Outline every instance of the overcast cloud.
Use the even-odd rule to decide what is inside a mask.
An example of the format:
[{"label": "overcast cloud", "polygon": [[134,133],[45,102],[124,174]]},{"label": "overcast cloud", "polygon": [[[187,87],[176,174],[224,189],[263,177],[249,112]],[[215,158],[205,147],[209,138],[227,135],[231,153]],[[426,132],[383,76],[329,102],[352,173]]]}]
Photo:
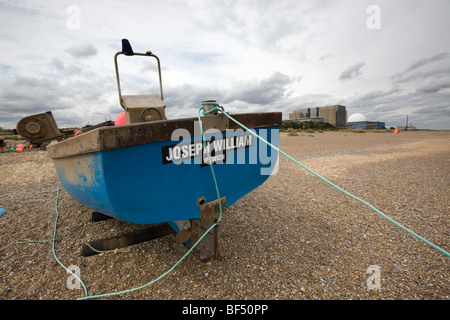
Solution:
[{"label": "overcast cloud", "polygon": [[365,64],[365,62],[360,62],[356,64],[349,67],[343,71],[339,77],[340,82],[341,81],[345,81],[359,78],[362,76],[362,72],[361,69]]},{"label": "overcast cloud", "polygon": [[86,58],[97,55],[97,48],[91,43],[87,43],[83,44],[72,46],[64,50],[67,52],[72,56],[75,58]]},{"label": "overcast cloud", "polygon": [[[390,125],[404,125],[406,117],[418,128],[450,129],[450,18],[450,2],[446,0],[374,0],[305,1],[289,0],[270,1],[262,0],[167,0],[163,1],[141,0],[118,1],[54,0],[0,0],[0,128],[14,128],[21,117],[51,110],[60,127],[78,127],[111,119],[121,112],[117,91],[113,57],[121,48],[121,38],[128,38],[135,52],[150,50],[161,58],[164,95],[168,118],[195,117],[201,101],[215,99],[230,112],[282,111],[284,120],[295,109],[338,104],[345,105],[349,115],[361,111],[369,120],[383,121]],[[159,93],[159,88],[154,61],[145,57],[120,57],[119,64],[124,94]]]}]

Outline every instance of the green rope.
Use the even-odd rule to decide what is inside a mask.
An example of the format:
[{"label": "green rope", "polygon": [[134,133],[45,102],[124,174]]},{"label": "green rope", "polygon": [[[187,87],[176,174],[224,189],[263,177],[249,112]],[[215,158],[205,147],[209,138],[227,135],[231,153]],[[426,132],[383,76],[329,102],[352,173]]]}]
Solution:
[{"label": "green rope", "polygon": [[56,202],[56,207],[57,217],[55,223],[53,246],[53,250],[54,256],[60,265],[70,273],[74,275],[83,286],[85,290],[85,297],[76,299],[79,300],[83,300],[103,297],[123,294],[139,290],[148,286],[158,281],[167,275],[175,269],[190,253],[197,245],[214,227],[218,225],[222,217],[222,207],[220,199],[220,194],[216,178],[214,172],[210,155],[208,148],[206,148],[206,140],[200,116],[200,111],[204,108],[200,108],[198,112],[198,117],[202,134],[202,139],[207,153],[212,175],[214,182],[218,199],[219,199],[219,208],[220,212],[218,220],[208,229],[174,265],[164,273],[155,279],[141,286],[130,289],[117,292],[89,296],[85,285],[79,277],[77,276],[62,264],[57,257],[54,249],[54,245],[56,237],[57,224],[59,213],[57,208],[58,204],[60,183],[58,186],[58,192]]},{"label": "green rope", "polygon": [[59,198],[60,192],[60,188],[61,182],[60,182],[57,189],[57,195],[56,200],[55,209],[57,213],[54,226],[54,234],[52,244],[52,250],[54,257],[59,264],[69,273],[73,275],[82,285],[85,291],[85,295],[88,296],[88,292],[86,287],[82,280],[74,273],[66,267],[61,262],[58,258],[56,254],[55,247],[57,228],[57,224],[59,216],[58,205]]},{"label": "green rope", "polygon": [[198,117],[202,134],[202,138],[208,157],[212,175],[214,182],[217,194],[219,201],[219,206],[220,214],[218,219],[195,243],[173,266],[164,273],[155,279],[141,286],[126,290],[117,292],[97,295],[89,296],[84,297],[86,298],[80,298],[76,300],[80,300],[90,298],[96,298],[108,296],[117,295],[123,294],[142,289],[158,281],[167,275],[175,269],[190,253],[197,245],[214,227],[218,225],[222,217],[222,207],[220,199],[220,195],[218,186],[216,178],[214,172],[208,148],[206,148],[206,141],[201,119],[200,116],[200,112],[203,108],[198,109]]},{"label": "green rope", "polygon": [[190,253],[197,245],[212,229],[218,225],[222,217],[222,207],[220,199],[220,194],[209,151],[206,145],[206,140],[199,111],[203,110],[203,116],[214,111],[214,110],[218,110],[223,114],[247,131],[286,157],[317,177],[338,190],[364,204],[381,216],[412,235],[439,251],[445,255],[450,257],[450,254],[422,237],[393,220],[377,209],[363,200],[357,197],[334,184],[305,166],[254,132],[236,120],[220,109],[218,103],[204,102],[201,105],[209,104],[213,104],[215,107],[210,110],[205,112],[203,107],[198,110],[198,119],[201,130],[203,143],[206,150],[211,171],[218,199],[220,213],[218,219],[178,261],[169,269],[164,273],[155,279],[141,286],[130,289],[117,292],[89,296],[85,285],[80,278],[60,262],[56,255],[55,248],[57,224],[59,213],[58,208],[59,191],[61,183],[58,186],[58,190],[56,202],[56,209],[57,215],[54,230],[54,235],[52,243],[52,248],[54,256],[57,261],[61,266],[78,279],[83,286],[85,291],[85,297],[76,299],[79,300],[83,300],[102,297],[124,294],[139,290],[148,286],[158,281],[163,278],[175,269]]},{"label": "green rope", "polygon": [[398,227],[414,236],[415,237],[447,256],[450,257],[449,253],[436,245],[425,239],[411,230],[405,227],[389,217],[365,201],[341,188],[318,174],[307,167],[284,152],[277,147],[273,145],[263,138],[230,116],[225,112],[219,108],[217,103],[205,102],[204,104],[212,104],[216,106],[204,114],[206,114],[215,110],[219,111],[237,124],[268,145],[277,151],[282,154],[287,158],[300,166],[318,178],[345,194],[365,205],[385,219],[389,221]]}]

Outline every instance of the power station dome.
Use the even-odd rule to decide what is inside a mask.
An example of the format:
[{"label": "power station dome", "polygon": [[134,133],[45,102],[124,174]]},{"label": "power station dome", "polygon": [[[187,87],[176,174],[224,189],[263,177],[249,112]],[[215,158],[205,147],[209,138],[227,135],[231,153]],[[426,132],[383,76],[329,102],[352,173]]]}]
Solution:
[{"label": "power station dome", "polygon": [[367,121],[367,119],[363,114],[359,113],[355,113],[355,114],[350,115],[347,122],[351,123],[352,122],[358,122]]}]

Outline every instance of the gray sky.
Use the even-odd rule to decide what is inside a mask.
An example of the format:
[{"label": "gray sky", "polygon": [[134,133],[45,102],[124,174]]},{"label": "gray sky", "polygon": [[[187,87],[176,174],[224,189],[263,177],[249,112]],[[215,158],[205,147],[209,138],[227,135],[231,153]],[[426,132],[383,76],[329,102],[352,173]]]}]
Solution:
[{"label": "gray sky", "polygon": [[[388,125],[404,125],[406,118],[418,128],[450,129],[450,2],[446,0],[347,0],[287,1],[247,0],[152,1],[148,0],[109,1],[45,0],[0,0],[0,128],[14,128],[21,117],[51,110],[59,127],[77,127],[113,119],[121,112],[115,80],[113,57],[121,48],[121,38],[129,39],[135,52],[150,50],[161,58],[164,95],[167,118],[195,117],[201,101],[215,99],[229,112],[282,111],[284,120],[294,109],[339,104],[347,106],[348,115],[362,112],[370,121],[384,121]],[[159,93],[153,58],[121,56],[119,61],[124,94]]]}]

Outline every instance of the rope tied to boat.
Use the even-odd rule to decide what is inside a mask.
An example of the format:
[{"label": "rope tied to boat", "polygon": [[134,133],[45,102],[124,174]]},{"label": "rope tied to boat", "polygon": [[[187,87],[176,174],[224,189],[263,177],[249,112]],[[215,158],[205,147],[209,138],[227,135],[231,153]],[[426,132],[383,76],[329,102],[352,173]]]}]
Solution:
[{"label": "rope tied to boat", "polygon": [[200,111],[204,108],[200,108],[198,111],[198,116],[199,122],[201,129],[202,135],[202,139],[204,146],[207,151],[208,160],[210,165],[212,175],[216,189],[217,194],[219,201],[219,210],[220,214],[216,222],[205,232],[173,266],[164,273],[155,279],[141,286],[130,289],[117,292],[89,296],[85,285],[81,279],[74,273],[62,264],[57,257],[56,254],[54,245],[56,237],[56,228],[59,215],[58,206],[59,190],[61,183],[59,183],[55,210],[56,208],[57,215],[55,223],[53,243],[53,252],[54,256],[57,261],[67,272],[72,274],[82,285],[85,291],[85,297],[76,299],[77,300],[84,300],[89,299],[123,294],[139,290],[152,284],[158,281],[167,275],[175,269],[190,253],[213,228],[217,226],[221,219],[223,210],[222,205],[220,199],[220,194],[216,178],[214,172],[211,159],[209,150],[206,146],[206,141],[201,119]]},{"label": "rope tied to boat", "polygon": [[368,207],[382,217],[413,236],[450,258],[450,253],[441,248],[429,241],[419,235],[411,230],[405,227],[388,216],[370,204],[333,183],[325,178],[321,176],[275,146],[239,122],[229,115],[221,108],[219,108],[219,104],[214,102],[202,102],[202,105],[208,104],[210,105],[214,105],[214,107],[206,112],[204,112],[204,116],[205,115],[212,112],[216,110],[220,112],[224,115],[247,131],[254,136],[265,143],[269,146],[283,155],[287,158],[311,173],[315,176],[328,184],[346,195],[358,201]]},{"label": "rope tied to boat", "polygon": [[57,215],[54,230],[54,235],[52,243],[52,248],[54,256],[58,263],[71,274],[76,277],[78,281],[82,284],[85,291],[85,297],[76,300],[82,300],[123,294],[142,289],[158,281],[163,278],[175,269],[190,253],[197,245],[212,229],[218,225],[222,217],[222,208],[219,188],[214,171],[209,150],[206,146],[206,140],[201,119],[201,112],[203,109],[203,115],[206,115],[217,110],[257,138],[265,143],[269,146],[312,174],[338,190],[365,205],[385,219],[417,238],[448,257],[450,257],[450,254],[446,251],[398,223],[365,201],[338,186],[316,173],[275,146],[239,122],[229,115],[215,102],[202,102],[202,105],[215,105],[212,109],[205,111],[203,107],[199,108],[197,115],[202,135],[202,140],[207,153],[210,168],[216,191],[219,204],[219,216],[217,220],[190,248],[174,265],[161,275],[155,279],[141,286],[130,289],[117,292],[89,296],[85,285],[81,279],[74,273],[63,265],[56,256],[55,248],[56,236],[56,228],[59,214],[58,209],[59,190],[61,183],[58,186],[58,192],[56,200],[56,209]]}]

